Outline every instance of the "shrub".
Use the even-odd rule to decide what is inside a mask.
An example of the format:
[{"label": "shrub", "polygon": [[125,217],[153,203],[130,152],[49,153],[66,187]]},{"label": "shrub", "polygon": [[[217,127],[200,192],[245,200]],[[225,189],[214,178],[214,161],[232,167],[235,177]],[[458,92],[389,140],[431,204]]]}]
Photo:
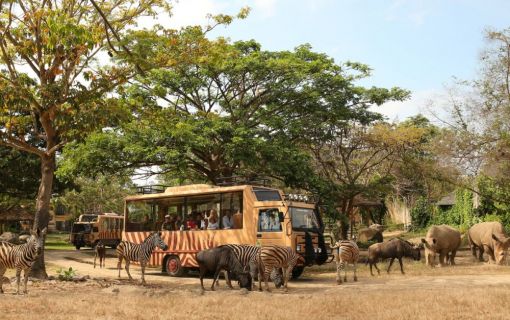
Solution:
[{"label": "shrub", "polygon": [[58,277],[59,280],[64,281],[73,281],[73,279],[76,275],[76,271],[71,267],[70,266],[68,270],[61,268],[57,271]]},{"label": "shrub", "polygon": [[431,220],[431,216],[432,208],[427,199],[422,196],[416,202],[410,213],[412,221],[412,230],[419,230],[424,228],[428,225]]}]

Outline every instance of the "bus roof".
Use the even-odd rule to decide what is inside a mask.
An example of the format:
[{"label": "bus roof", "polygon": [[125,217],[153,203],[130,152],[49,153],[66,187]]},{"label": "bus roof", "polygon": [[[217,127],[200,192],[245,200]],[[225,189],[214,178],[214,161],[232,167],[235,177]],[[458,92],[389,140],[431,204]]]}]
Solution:
[{"label": "bus roof", "polygon": [[249,188],[272,190],[280,191],[278,189],[265,187],[248,185],[225,186],[219,186],[204,184],[195,184],[191,185],[179,186],[165,188],[165,192],[161,193],[148,194],[127,196],[125,200],[151,199],[165,197],[179,196],[183,196],[201,194],[208,193],[225,192],[229,192],[242,191]]}]

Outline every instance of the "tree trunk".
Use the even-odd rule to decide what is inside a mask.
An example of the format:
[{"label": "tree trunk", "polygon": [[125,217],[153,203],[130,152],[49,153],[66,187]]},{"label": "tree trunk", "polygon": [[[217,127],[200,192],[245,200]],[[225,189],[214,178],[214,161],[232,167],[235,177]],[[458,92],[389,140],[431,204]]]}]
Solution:
[{"label": "tree trunk", "polygon": [[[49,214],[55,168],[55,155],[53,155],[41,157],[41,180],[36,201],[36,211],[34,225],[34,230],[38,228],[41,230],[47,227],[49,222],[50,217]],[[36,260],[31,271],[30,276],[35,278],[44,279],[48,277],[46,272],[44,258],[44,249],[42,253]]]}]

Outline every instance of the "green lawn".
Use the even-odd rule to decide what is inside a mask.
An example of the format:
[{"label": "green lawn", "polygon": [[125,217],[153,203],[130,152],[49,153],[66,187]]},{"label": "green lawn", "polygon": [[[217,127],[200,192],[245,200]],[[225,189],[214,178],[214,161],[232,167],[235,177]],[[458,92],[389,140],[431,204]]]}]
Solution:
[{"label": "green lawn", "polygon": [[45,249],[48,250],[71,250],[75,249],[73,245],[69,242],[69,234],[67,233],[51,233],[53,234],[48,234],[46,237]]}]

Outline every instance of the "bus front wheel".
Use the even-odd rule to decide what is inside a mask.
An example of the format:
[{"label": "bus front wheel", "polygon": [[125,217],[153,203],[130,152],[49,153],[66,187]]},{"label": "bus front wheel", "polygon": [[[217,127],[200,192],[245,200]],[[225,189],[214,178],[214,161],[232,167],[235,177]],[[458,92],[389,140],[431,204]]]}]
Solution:
[{"label": "bus front wheel", "polygon": [[172,255],[173,256],[169,256],[166,260],[166,271],[168,275],[175,277],[180,277],[185,275],[187,270],[182,265],[180,260],[178,256]]},{"label": "bus front wheel", "polygon": [[292,271],[292,279],[296,279],[300,277],[303,272],[305,267],[303,266],[295,266]]}]

